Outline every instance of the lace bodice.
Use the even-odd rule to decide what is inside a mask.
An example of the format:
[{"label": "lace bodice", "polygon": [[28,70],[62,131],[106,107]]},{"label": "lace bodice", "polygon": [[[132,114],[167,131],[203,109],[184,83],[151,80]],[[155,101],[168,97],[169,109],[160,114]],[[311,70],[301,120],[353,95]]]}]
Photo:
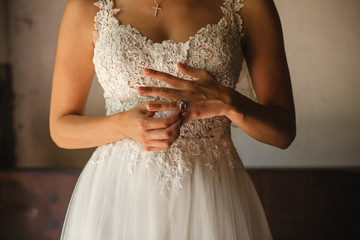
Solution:
[{"label": "lace bodice", "polygon": [[[133,107],[156,98],[137,95],[137,86],[169,86],[165,83],[149,78],[143,74],[144,67],[158,70],[191,80],[178,71],[176,64],[182,62],[189,66],[207,70],[223,85],[235,89],[243,64],[243,53],[240,45],[242,34],[242,21],[239,12],[243,5],[242,0],[226,0],[221,7],[223,17],[215,24],[209,24],[199,29],[197,33],[186,41],[177,43],[171,40],[166,40],[160,43],[155,42],[144,36],[135,28],[129,25],[122,25],[115,16],[120,10],[114,8],[113,0],[101,0],[95,3],[99,10],[95,18],[95,30],[94,34],[98,37],[95,45],[93,61],[98,79],[103,89],[106,106],[106,115],[114,114],[121,111],[125,111]],[[144,152],[140,145],[130,139],[121,140],[122,144],[129,144],[129,150],[133,152],[134,156],[129,162],[129,174],[133,171],[142,153],[150,164],[158,164],[161,168],[158,176],[161,193],[167,190],[172,186],[176,188],[181,187],[180,179],[184,172],[192,170],[191,157],[184,158],[184,154],[202,157],[212,171],[217,175],[216,158],[222,158],[221,153],[225,148],[231,148],[232,154],[236,154],[231,142],[230,133],[230,120],[224,116],[195,120],[182,125],[180,136],[169,150],[154,152]],[[98,146],[92,157],[92,162],[99,163],[107,157],[115,143]],[[253,92],[250,86],[242,89],[244,94],[251,97]],[[159,113],[157,117],[165,117],[167,113]],[[228,162],[234,166],[233,161]]]}]

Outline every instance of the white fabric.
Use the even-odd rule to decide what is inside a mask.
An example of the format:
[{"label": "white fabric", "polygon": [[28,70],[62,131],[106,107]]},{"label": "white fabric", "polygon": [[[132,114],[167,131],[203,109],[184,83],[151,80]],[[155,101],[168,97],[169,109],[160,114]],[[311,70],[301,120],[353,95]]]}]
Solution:
[{"label": "white fabric", "polygon": [[[82,171],[72,196],[64,223],[61,239],[66,240],[72,239],[137,240],[163,240],[272,239],[262,207],[252,183],[232,143],[230,133],[230,120],[224,116],[192,121],[182,126],[180,136],[168,151],[145,152],[138,143],[128,138],[98,147]],[[136,92],[137,86],[167,86],[166,84],[144,76],[143,71],[146,67],[157,69],[184,78],[175,65],[180,61],[190,66],[209,71],[224,86],[236,88],[244,60],[240,46],[242,22],[239,12],[243,5],[240,0],[226,0],[221,8],[224,15],[218,23],[206,25],[185,42],[177,43],[171,40],[156,43],[142,35],[138,30],[128,25],[121,25],[114,14],[121,10],[113,8],[113,0],[100,0],[94,4],[100,8],[95,19],[95,34],[98,38],[94,50],[93,60],[98,79],[104,90],[107,115],[127,110],[137,105],[157,98],[140,96]],[[256,100],[251,84],[248,80],[240,89],[243,94]],[[156,117],[168,116],[168,112],[158,113]]]}]

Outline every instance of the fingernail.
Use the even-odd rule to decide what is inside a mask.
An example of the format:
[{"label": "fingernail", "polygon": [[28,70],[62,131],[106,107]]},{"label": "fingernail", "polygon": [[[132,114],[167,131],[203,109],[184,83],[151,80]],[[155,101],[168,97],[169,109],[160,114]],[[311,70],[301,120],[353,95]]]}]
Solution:
[{"label": "fingernail", "polygon": [[142,87],[138,87],[138,93],[142,94],[143,93],[145,92],[145,89]]},{"label": "fingernail", "polygon": [[146,69],[148,68],[144,69],[144,73],[147,74],[151,73],[153,71],[150,69]]},{"label": "fingernail", "polygon": [[149,111],[153,110],[154,108],[154,106],[150,104],[147,106],[147,107]]}]

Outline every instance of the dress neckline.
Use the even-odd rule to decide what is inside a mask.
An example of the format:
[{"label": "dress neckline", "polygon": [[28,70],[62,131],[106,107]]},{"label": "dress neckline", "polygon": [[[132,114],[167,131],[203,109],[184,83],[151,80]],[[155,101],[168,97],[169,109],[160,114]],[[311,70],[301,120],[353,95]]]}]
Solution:
[{"label": "dress neckline", "polygon": [[[202,27],[198,29],[196,33],[195,34],[188,37],[186,41],[183,41],[177,42],[171,39],[167,39],[160,42],[157,42],[148,37],[144,35],[135,27],[129,24],[121,24],[121,23],[118,18],[115,17],[114,14],[110,14],[110,17],[114,19],[116,23],[117,24],[115,25],[121,29],[128,29],[132,31],[142,39],[146,45],[150,46],[167,45],[172,45],[176,46],[181,45],[187,45],[194,39],[201,35],[204,31],[213,27],[222,26],[220,25],[224,22],[227,15],[227,11],[230,11],[228,10],[226,5],[229,4],[231,0],[223,0],[223,2],[220,6],[220,8],[222,12],[222,16],[218,21],[217,23],[209,23]],[[113,3],[112,8],[112,10],[116,11],[120,11],[120,8],[114,8],[115,5],[114,0],[109,0]]]}]

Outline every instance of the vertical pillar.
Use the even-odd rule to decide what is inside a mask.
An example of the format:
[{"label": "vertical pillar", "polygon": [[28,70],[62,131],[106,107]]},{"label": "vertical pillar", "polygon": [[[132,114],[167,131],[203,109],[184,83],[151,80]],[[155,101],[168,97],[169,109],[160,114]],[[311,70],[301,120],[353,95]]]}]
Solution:
[{"label": "vertical pillar", "polygon": [[14,93],[12,87],[11,67],[9,53],[9,45],[8,10],[8,0],[0,0],[0,169],[11,168],[15,166],[15,156],[14,152],[15,146],[15,133],[13,124],[14,120],[13,115],[14,104],[13,103],[14,97]]}]

